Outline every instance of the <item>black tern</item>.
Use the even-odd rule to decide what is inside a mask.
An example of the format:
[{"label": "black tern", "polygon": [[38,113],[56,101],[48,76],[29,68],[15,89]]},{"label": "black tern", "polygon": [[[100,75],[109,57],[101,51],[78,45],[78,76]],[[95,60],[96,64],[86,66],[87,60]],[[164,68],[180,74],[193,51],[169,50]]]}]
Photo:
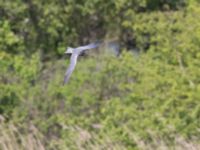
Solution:
[{"label": "black tern", "polygon": [[71,54],[69,67],[68,68],[65,74],[64,81],[63,85],[67,83],[68,83],[70,77],[72,73],[75,68],[78,56],[84,51],[86,50],[95,48],[99,46],[100,44],[100,42],[94,42],[96,43],[91,43],[91,44],[75,48],[69,47],[68,47],[65,53],[66,54]]}]

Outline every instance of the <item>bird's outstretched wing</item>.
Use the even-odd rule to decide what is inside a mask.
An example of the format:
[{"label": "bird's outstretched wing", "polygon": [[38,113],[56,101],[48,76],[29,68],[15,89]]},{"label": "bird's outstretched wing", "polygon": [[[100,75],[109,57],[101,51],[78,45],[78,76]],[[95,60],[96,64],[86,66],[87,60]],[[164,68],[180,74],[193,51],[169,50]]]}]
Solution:
[{"label": "bird's outstretched wing", "polygon": [[94,42],[96,43],[91,43],[91,44],[79,47],[75,48],[78,49],[79,51],[83,51],[88,49],[92,49],[97,47],[102,43],[100,42]]},{"label": "bird's outstretched wing", "polygon": [[64,81],[63,85],[67,83],[68,82],[70,77],[72,73],[75,68],[77,60],[78,55],[75,53],[73,53],[70,59],[70,63],[68,68],[65,74]]},{"label": "bird's outstretched wing", "polygon": [[65,53],[70,53],[70,54],[72,53],[70,60],[70,64],[65,74],[64,81],[63,85],[64,84],[66,84],[69,80],[70,77],[72,73],[75,68],[77,60],[77,58],[81,52],[85,50],[94,48],[98,47],[101,43],[102,42],[94,42],[96,43],[92,43],[88,45],[75,48],[68,48],[68,51]]}]

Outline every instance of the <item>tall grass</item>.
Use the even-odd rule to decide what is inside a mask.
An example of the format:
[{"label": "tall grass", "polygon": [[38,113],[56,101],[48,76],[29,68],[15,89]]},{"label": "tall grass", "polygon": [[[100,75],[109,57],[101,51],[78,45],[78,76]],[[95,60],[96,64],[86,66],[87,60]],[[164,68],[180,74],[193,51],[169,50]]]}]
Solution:
[{"label": "tall grass", "polygon": [[43,141],[44,137],[42,135],[37,129],[35,126],[31,125],[30,125],[28,129],[24,129],[19,126],[17,126],[12,123],[7,123],[1,122],[0,125],[0,149],[3,150],[44,150],[46,149]]},{"label": "tall grass", "polygon": [[126,147],[122,142],[116,141],[112,139],[107,135],[105,133],[100,136],[98,133],[81,128],[77,126],[75,127],[71,127],[65,126],[65,130],[68,130],[72,134],[71,138],[67,139],[62,138],[58,139],[53,139],[49,137],[44,135],[32,124],[28,125],[26,129],[19,126],[21,125],[16,125],[13,123],[8,123],[1,121],[0,128],[0,149],[3,150],[46,150],[50,149],[55,150],[77,149],[82,150],[89,150],[87,149],[96,150],[124,150],[128,149],[151,150],[166,150],[170,149],[179,150],[200,150],[200,145],[194,141],[189,141],[180,136],[176,137],[173,142],[166,141],[160,137],[155,136],[157,135],[152,134],[151,141],[149,142],[143,140],[132,132],[132,131],[126,128],[123,130],[127,130],[128,135],[132,140],[135,146],[131,147]]}]

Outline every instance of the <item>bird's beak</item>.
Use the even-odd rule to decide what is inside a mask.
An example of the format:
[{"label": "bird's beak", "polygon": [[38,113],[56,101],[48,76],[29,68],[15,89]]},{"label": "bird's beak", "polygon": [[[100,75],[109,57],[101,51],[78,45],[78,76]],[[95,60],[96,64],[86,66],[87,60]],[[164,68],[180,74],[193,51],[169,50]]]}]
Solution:
[{"label": "bird's beak", "polygon": [[67,50],[63,53],[65,54],[69,54],[71,53]]},{"label": "bird's beak", "polygon": [[70,55],[71,55],[73,54],[67,51],[63,54]]}]

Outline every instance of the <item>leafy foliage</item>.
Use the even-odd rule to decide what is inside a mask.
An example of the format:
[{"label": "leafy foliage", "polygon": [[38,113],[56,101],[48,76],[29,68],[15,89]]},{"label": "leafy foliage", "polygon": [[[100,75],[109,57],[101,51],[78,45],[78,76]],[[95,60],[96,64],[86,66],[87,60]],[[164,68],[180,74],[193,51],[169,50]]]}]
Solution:
[{"label": "leafy foliage", "polygon": [[[200,90],[199,69],[200,63],[199,42],[200,20],[199,15],[200,11],[198,1],[193,0],[189,1],[150,1],[146,0],[140,1],[134,0],[130,2],[126,0],[111,1],[107,2],[98,0],[74,1],[31,1],[0,2],[0,12],[2,16],[0,32],[0,108],[0,121],[4,120],[0,127],[0,131],[7,131],[8,135],[17,134],[16,138],[11,139],[16,147],[24,148],[18,141],[23,141],[27,143],[28,136],[35,137],[30,139],[37,142],[41,148],[54,149],[92,149],[96,148],[131,149],[145,149],[149,146],[153,149],[161,145],[174,149],[179,146],[177,139],[181,139],[181,142],[191,146],[195,145],[198,149],[200,138],[199,134],[200,122]],[[64,72],[69,61],[52,57],[61,55],[68,44],[84,43],[97,38],[105,37],[110,34],[118,37],[121,41],[122,48],[127,48],[130,44],[132,49],[141,51],[137,56],[131,51],[122,50],[120,56],[116,57],[103,52],[102,47],[97,55],[93,55],[80,59],[68,85],[62,86]],[[31,126],[38,131],[34,133],[29,132]],[[12,124],[19,129],[14,130],[8,125]],[[8,141],[6,138],[2,138],[5,147]],[[0,133],[6,135],[6,132]]]},{"label": "leafy foliage", "polygon": [[[88,42],[95,38],[101,39],[107,35],[112,34],[115,30],[119,37],[124,35],[121,23],[122,22],[127,19],[127,14],[132,14],[151,11],[162,10],[166,7],[169,10],[176,10],[183,7],[189,6],[190,2],[195,4],[196,0],[186,3],[186,1],[180,0],[142,0],[110,0],[109,2],[104,0],[87,0],[83,1],[77,0],[73,0],[65,1],[67,0],[56,1],[48,0],[44,1],[36,0],[34,2],[30,0],[20,1],[18,0],[14,2],[7,1],[5,2],[0,2],[0,12],[3,26],[8,26],[9,31],[7,31],[12,33],[4,33],[8,36],[15,36],[11,42],[11,38],[6,42],[18,43],[18,46],[24,46],[24,48],[20,48],[27,55],[34,53],[36,51],[41,51],[42,60],[45,60],[46,57],[55,56],[55,55],[60,56],[63,52],[67,44],[68,45],[75,45],[79,43],[83,44]],[[4,49],[8,52],[13,52],[9,49]]]}]

